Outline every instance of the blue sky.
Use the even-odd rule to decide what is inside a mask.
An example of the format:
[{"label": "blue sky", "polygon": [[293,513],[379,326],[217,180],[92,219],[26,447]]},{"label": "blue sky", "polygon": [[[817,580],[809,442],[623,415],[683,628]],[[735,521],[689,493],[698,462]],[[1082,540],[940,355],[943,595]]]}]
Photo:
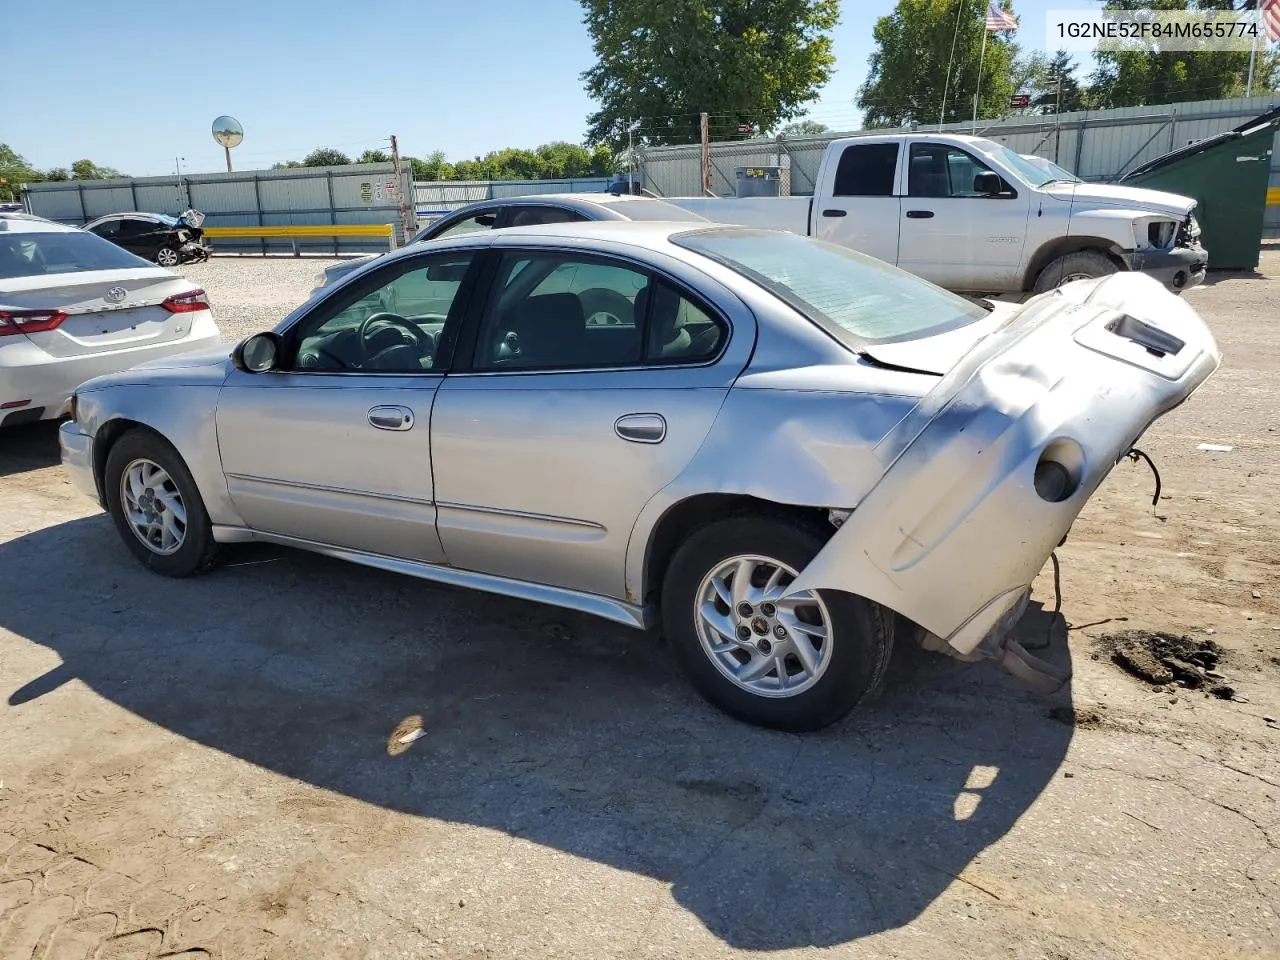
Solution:
[{"label": "blue sky", "polygon": [[[221,170],[222,152],[209,133],[213,117],[227,113],[241,120],[247,137],[232,154],[238,170],[302,156],[317,145],[334,146],[353,155],[367,148],[386,148],[388,134],[397,133],[403,153],[423,155],[439,148],[455,160],[507,146],[532,146],[553,140],[581,141],[591,105],[578,76],[593,60],[577,0],[233,0],[184,2],[75,0],[19,0],[5,52],[7,76],[28,78],[6,102],[0,137],[38,167],[66,166],[82,156],[136,175],[170,174],[179,155],[185,170]],[[835,32],[836,73],[811,110],[812,117],[836,128],[855,129],[861,117],[852,102],[866,71],[874,19],[892,10],[894,0],[843,0],[842,22]],[[1098,8],[1091,0],[1013,0],[1022,24],[1019,39],[1026,49],[1043,47],[1046,9]]]}]

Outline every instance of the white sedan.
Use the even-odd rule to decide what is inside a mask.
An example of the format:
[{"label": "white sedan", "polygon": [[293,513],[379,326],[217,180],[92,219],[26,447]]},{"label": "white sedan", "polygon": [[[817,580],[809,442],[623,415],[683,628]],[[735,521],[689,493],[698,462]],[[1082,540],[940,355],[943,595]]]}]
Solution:
[{"label": "white sedan", "polygon": [[90,378],[121,371],[148,360],[218,345],[220,338],[204,291],[172,271],[150,263],[86,231],[22,214],[0,215],[0,427],[64,416],[76,387]]}]

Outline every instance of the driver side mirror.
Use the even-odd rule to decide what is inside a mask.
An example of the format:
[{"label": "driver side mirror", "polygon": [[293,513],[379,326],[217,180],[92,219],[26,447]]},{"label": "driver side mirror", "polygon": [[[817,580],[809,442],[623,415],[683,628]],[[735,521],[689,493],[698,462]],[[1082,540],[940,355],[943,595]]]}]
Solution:
[{"label": "driver side mirror", "polygon": [[265,332],[252,335],[238,344],[232,352],[232,360],[235,367],[242,371],[250,373],[262,373],[276,369],[283,356],[282,341],[279,335],[273,332]]},{"label": "driver side mirror", "polygon": [[973,188],[976,193],[987,196],[999,196],[1003,190],[1003,184],[999,175],[993,171],[981,171],[974,176]]}]

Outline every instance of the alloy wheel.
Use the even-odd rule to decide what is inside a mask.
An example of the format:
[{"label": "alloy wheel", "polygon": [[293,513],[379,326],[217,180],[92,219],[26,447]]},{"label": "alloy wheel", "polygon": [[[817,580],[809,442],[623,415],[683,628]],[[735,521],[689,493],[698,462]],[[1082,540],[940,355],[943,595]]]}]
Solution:
[{"label": "alloy wheel", "polygon": [[798,575],[794,569],[774,559],[754,554],[727,558],[706,575],[696,591],[693,613],[698,637],[705,653],[724,676],[752,694],[768,697],[790,697],[809,689],[820,679],[830,663],[833,642],[830,612],[816,591],[805,591],[783,598],[783,593]]},{"label": "alloy wheel", "polygon": [[172,478],[161,466],[148,459],[138,459],[129,463],[120,476],[120,499],[130,528],[134,534],[149,550],[158,555],[166,556],[177,552],[185,541],[187,529],[187,512],[180,493]]}]

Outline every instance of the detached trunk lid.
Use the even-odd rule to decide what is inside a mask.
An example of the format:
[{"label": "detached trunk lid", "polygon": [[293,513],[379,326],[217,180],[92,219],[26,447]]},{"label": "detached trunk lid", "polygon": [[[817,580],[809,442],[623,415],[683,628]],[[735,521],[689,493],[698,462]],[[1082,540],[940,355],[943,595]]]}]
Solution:
[{"label": "detached trunk lid", "polygon": [[25,335],[53,357],[73,357],[176,340],[188,335],[194,314],[171,312],[161,305],[166,298],[198,289],[189,281],[163,268],[131,268],[127,269],[44,275],[6,280],[0,296],[0,310],[58,310],[68,315],[56,329]]}]

